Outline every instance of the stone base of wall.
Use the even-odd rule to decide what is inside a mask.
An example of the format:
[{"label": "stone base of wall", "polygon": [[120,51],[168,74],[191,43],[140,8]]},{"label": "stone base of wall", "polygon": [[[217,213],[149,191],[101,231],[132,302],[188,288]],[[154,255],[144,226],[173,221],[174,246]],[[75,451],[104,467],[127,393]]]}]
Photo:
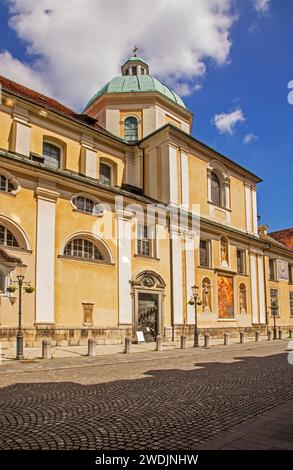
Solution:
[{"label": "stone base of wall", "polygon": [[[132,336],[132,326],[123,328],[96,328],[92,327],[76,328],[57,327],[53,325],[47,326],[28,328],[23,328],[24,340],[24,347],[40,347],[44,339],[50,340],[53,346],[66,346],[70,345],[74,346],[81,345],[87,345],[89,338],[94,338],[98,344],[119,344],[123,343],[126,336]],[[17,328],[8,328],[0,327],[0,342],[10,342],[13,346],[16,342]]]},{"label": "stone base of wall", "polygon": [[[205,333],[209,333],[211,339],[219,339],[224,338],[224,334],[228,333],[231,338],[239,337],[240,332],[244,332],[245,336],[250,337],[255,337],[255,332],[259,332],[261,336],[262,335],[267,335],[267,329],[273,330],[272,325],[268,328],[267,325],[253,325],[255,326],[243,327],[237,327],[233,326],[229,327],[223,327],[199,328],[200,335],[204,336]],[[194,326],[188,325],[190,326],[176,326],[173,328],[168,328],[165,334],[167,341],[178,341],[181,335],[185,334],[188,340],[192,340],[194,336]],[[284,325],[276,328],[282,330],[285,335],[289,333],[289,330],[293,330],[293,325]]]},{"label": "stone base of wall", "polygon": [[[85,327],[79,328],[57,327],[53,325],[48,325],[44,326],[36,326],[32,328],[23,328],[24,338],[24,347],[41,347],[43,339],[47,339],[51,340],[52,346],[70,346],[87,345],[89,337],[95,339],[98,344],[124,344],[126,335],[132,337],[132,330],[131,325],[118,328],[103,328]],[[209,333],[211,339],[220,339],[224,337],[224,333],[229,333],[230,337],[239,337],[240,332],[244,332],[245,336],[254,338],[256,330],[262,335],[267,335],[267,325],[256,326],[247,327],[228,327],[198,328],[202,337],[205,333]],[[194,334],[194,326],[177,326],[173,327],[165,327],[164,332],[163,341],[168,342],[179,341],[182,334],[186,335],[188,340],[193,340]],[[16,342],[17,328],[10,328],[0,327],[0,342],[10,343],[13,347]],[[289,330],[293,330],[293,325],[285,325],[277,328],[282,330],[285,335],[288,334]]]}]

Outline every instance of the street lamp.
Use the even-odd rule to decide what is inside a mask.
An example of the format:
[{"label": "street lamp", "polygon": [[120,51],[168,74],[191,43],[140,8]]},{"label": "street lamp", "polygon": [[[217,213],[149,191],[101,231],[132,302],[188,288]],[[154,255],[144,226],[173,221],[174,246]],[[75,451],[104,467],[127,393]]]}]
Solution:
[{"label": "street lamp", "polygon": [[[16,340],[16,360],[20,360],[24,359],[23,348],[23,340],[22,319],[22,298],[23,288],[26,293],[31,293],[35,290],[30,284],[30,282],[24,282],[25,272],[27,267],[24,263],[19,263],[16,267],[16,276],[18,287],[19,294],[18,315],[18,330]],[[7,291],[11,293],[15,292],[17,287],[12,281],[9,287],[8,285]]]},{"label": "street lamp", "polygon": [[197,285],[193,285],[191,288],[192,292],[192,296],[193,298],[190,303],[193,304],[194,304],[195,312],[195,319],[194,338],[194,347],[199,347],[199,336],[198,323],[197,310],[197,306],[202,304],[202,303],[198,298],[199,295],[198,292],[199,287]]},{"label": "street lamp", "polygon": [[17,277],[19,293],[19,298],[18,319],[18,331],[16,341],[16,360],[20,360],[24,358],[23,351],[23,341],[22,320],[22,290],[24,278],[25,271],[27,266],[23,264],[18,264],[17,269]]},{"label": "street lamp", "polygon": [[273,317],[273,325],[274,323],[273,332],[273,340],[277,340],[277,330],[276,321],[276,317],[278,314],[278,305],[277,301],[272,301],[271,305],[269,308],[271,309],[271,313]]}]

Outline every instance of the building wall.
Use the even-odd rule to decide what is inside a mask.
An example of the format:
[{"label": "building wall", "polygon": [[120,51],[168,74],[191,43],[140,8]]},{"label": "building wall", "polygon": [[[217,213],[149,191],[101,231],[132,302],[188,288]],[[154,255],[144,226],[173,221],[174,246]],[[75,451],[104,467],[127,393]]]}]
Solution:
[{"label": "building wall", "polygon": [[[256,214],[255,183],[248,178],[244,171],[226,166],[217,154],[208,154],[180,137],[173,138],[166,130],[143,143],[143,147],[130,151],[125,144],[115,142],[59,118],[42,116],[22,103],[19,107],[0,107],[0,147],[12,151],[11,157],[0,156],[0,171],[7,171],[19,181],[20,191],[13,195],[0,192],[0,222],[20,234],[28,241],[24,250],[6,247],[9,252],[21,258],[28,266],[26,277],[36,288],[35,294],[24,294],[23,317],[27,344],[34,344],[49,333],[57,341],[78,342],[94,332],[101,342],[121,342],[126,334],[132,334],[134,295],[132,288],[140,274],[145,271],[154,273],[162,280],[163,316],[163,334],[166,339],[173,339],[186,329],[190,335],[195,322],[189,302],[193,282],[197,283],[202,297],[202,281],[206,276],[211,282],[211,307],[209,311],[199,307],[199,327],[223,333],[227,329],[238,332],[240,328],[264,328],[267,320],[269,289],[276,286],[280,294],[280,312],[279,325],[288,328],[293,322],[289,314],[289,292],[291,288],[287,281],[271,282],[265,277],[265,293],[262,287],[262,262],[264,251],[269,247],[256,236]],[[133,173],[131,182],[144,179],[144,195],[167,204],[184,207],[186,213],[195,204],[200,206],[200,213],[203,218],[200,235],[210,238],[212,249],[211,268],[200,267],[197,238],[187,222],[182,228],[168,221],[166,229],[157,220],[157,232],[164,236],[156,241],[157,249],[154,257],[137,256],[136,239],[119,241],[118,232],[123,227],[135,231],[136,217],[125,208],[126,204],[139,202],[132,193],[118,193],[127,195],[121,211],[107,211],[101,217],[76,211],[71,203],[72,195],[82,193],[108,204],[113,210],[115,191],[128,181],[128,166],[135,157],[140,170]],[[101,238],[111,254],[109,263],[95,263],[62,257],[65,242],[78,234]],[[64,154],[62,169],[73,171],[73,176],[67,178],[65,173],[48,171],[42,166],[28,164],[29,151],[41,154],[44,139],[50,139],[62,146]],[[0,337],[15,338],[17,322],[17,296],[0,295]],[[220,275],[232,277],[234,290],[234,319],[219,319],[218,292],[218,279]],[[222,172],[230,206],[216,212],[209,200],[209,175],[213,168]],[[114,191],[90,184],[99,176],[99,161],[109,162],[115,170]],[[247,272],[244,276],[237,274],[236,250],[238,246],[245,250]],[[220,265],[220,238],[224,234],[229,244],[229,262],[227,266]],[[246,288],[246,312],[239,312],[239,286],[242,282]],[[91,326],[85,324],[83,304],[93,304],[93,321]],[[87,171],[87,158],[94,159],[90,175]],[[191,240],[196,246],[186,252],[186,243]],[[113,231],[106,237],[104,232],[111,227]],[[90,180],[83,179],[81,173],[90,176]],[[45,315],[40,306],[49,311]],[[145,210],[147,200],[141,203]],[[269,260],[266,256],[266,274]],[[176,234],[175,238],[170,241],[171,234]],[[43,277],[50,276],[45,284]]]}]

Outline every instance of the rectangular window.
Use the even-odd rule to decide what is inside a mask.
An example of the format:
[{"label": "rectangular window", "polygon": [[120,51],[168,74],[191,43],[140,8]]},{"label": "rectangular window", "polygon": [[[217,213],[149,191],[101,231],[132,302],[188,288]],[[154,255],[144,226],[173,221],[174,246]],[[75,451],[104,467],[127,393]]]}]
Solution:
[{"label": "rectangular window", "polygon": [[237,273],[240,274],[245,274],[245,251],[238,249],[237,250]]},{"label": "rectangular window", "polygon": [[293,284],[293,265],[289,265],[289,284]]},{"label": "rectangular window", "polygon": [[137,254],[145,256],[154,257],[154,230],[152,226],[144,224],[138,224],[137,227]]},{"label": "rectangular window", "polygon": [[289,295],[290,295],[289,299],[290,303],[290,316],[293,317],[293,291],[291,291]]},{"label": "rectangular window", "polygon": [[200,240],[199,255],[199,263],[201,267],[209,267],[210,265],[210,242],[206,240]]},{"label": "rectangular window", "polygon": [[270,280],[276,280],[276,261],[274,259],[270,259],[269,262],[269,272]]},{"label": "rectangular window", "polygon": [[133,66],[132,69],[132,75],[137,75],[137,66]]},{"label": "rectangular window", "polygon": [[6,291],[6,277],[4,273],[0,271],[0,294],[4,294]]},{"label": "rectangular window", "polygon": [[278,290],[276,289],[270,289],[270,294],[271,308],[271,316],[279,316],[279,309],[278,294]]}]

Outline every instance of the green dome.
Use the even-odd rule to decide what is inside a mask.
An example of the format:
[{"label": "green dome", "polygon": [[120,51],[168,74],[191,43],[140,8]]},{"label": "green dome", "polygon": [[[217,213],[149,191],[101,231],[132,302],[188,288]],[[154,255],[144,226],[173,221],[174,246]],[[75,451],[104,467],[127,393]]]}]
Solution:
[{"label": "green dome", "polygon": [[166,85],[162,83],[155,78],[149,75],[127,75],[123,76],[119,76],[115,77],[96,93],[87,104],[85,109],[89,107],[94,101],[102,95],[106,93],[119,93],[142,92],[158,92],[160,93],[182,107],[186,108],[186,106],[178,95]]}]

